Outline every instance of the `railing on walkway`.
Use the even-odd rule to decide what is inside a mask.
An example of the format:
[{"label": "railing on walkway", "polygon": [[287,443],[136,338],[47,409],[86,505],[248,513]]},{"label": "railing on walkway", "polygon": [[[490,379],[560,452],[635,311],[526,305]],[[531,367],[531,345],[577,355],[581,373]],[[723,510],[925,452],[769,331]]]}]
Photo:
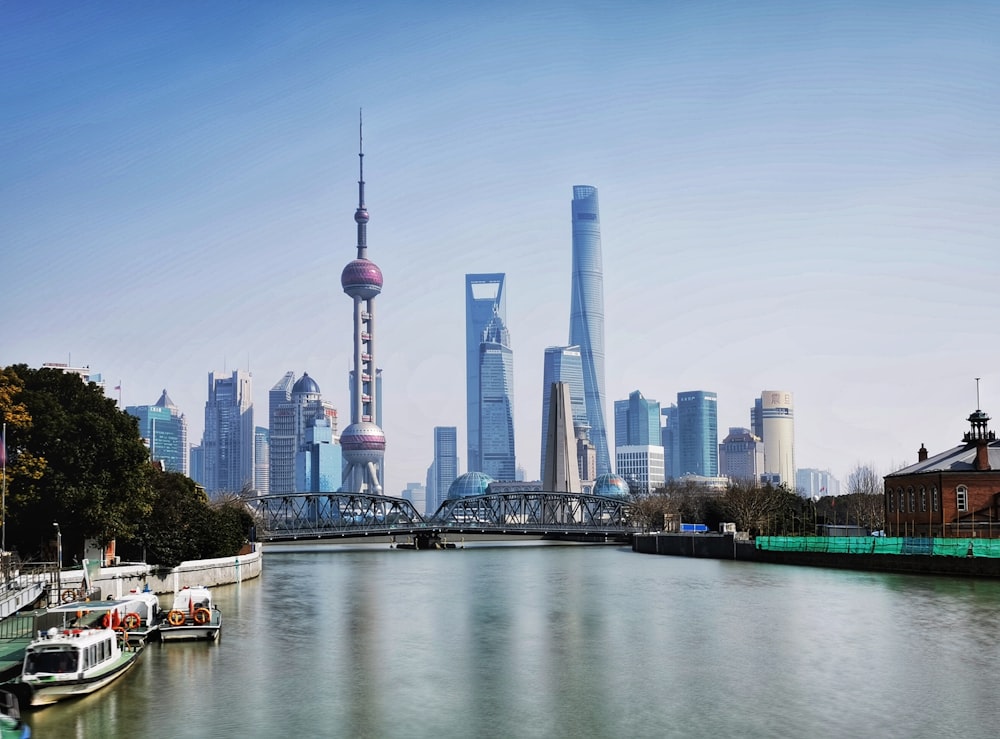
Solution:
[{"label": "railing on walkway", "polygon": [[783,537],[756,537],[755,546],[759,549],[773,551],[802,552],[816,552],[850,554],[931,555],[935,556],[1000,558],[1000,539],[964,538],[890,537]]}]

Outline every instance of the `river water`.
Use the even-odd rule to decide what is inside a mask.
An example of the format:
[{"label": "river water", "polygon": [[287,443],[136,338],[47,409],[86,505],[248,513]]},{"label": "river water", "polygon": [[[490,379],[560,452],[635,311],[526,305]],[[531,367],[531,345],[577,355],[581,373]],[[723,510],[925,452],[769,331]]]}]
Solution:
[{"label": "river water", "polygon": [[220,643],[151,644],[130,674],[97,694],[28,714],[35,737],[174,737],[848,737],[993,737],[1000,734],[1000,668],[997,663],[1000,583],[641,555],[609,546],[510,546],[438,551],[335,550],[266,555],[261,578],[214,590],[225,619]]}]

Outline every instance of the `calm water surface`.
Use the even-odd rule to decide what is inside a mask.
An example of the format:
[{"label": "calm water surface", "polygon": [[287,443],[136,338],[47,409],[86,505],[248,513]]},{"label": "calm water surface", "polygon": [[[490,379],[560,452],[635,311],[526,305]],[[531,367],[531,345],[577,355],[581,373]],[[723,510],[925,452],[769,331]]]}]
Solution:
[{"label": "calm water surface", "polygon": [[220,644],[152,644],[129,675],[93,696],[33,713],[28,717],[36,737],[661,737],[665,736],[772,737],[993,737],[1000,734],[1000,670],[997,665],[1000,583],[851,572],[639,555],[614,547],[517,547],[441,551],[347,550],[267,555],[261,579],[214,590],[225,617]]}]

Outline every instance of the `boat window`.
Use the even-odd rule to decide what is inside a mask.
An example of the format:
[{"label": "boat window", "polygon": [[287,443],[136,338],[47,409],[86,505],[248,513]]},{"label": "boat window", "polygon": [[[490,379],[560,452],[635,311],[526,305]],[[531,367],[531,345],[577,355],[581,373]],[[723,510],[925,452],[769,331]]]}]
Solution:
[{"label": "boat window", "polygon": [[34,652],[29,654],[25,664],[24,673],[29,674],[48,673],[52,674],[77,672],[77,655],[75,651],[59,651]]}]

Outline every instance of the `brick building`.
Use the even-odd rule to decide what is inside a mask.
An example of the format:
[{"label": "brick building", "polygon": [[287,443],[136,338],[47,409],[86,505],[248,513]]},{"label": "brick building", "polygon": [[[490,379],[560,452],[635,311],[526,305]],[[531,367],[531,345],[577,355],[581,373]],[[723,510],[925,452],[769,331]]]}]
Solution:
[{"label": "brick building", "polygon": [[964,435],[961,445],[931,457],[923,444],[918,450],[918,462],[884,477],[884,497],[886,532],[889,536],[1000,537],[1000,443],[988,428],[989,415],[978,409],[968,417],[972,429]]}]

